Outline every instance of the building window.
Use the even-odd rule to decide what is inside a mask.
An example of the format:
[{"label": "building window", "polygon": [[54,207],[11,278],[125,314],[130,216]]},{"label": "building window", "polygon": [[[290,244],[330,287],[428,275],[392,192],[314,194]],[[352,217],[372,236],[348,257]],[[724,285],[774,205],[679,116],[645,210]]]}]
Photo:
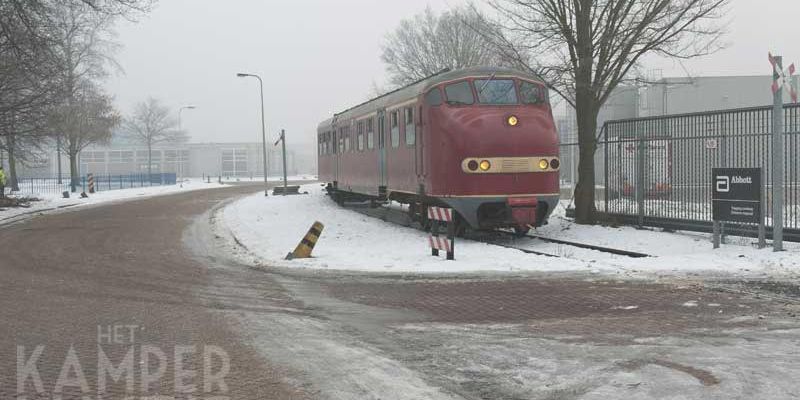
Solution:
[{"label": "building window", "polygon": [[222,174],[226,176],[249,176],[248,165],[248,154],[246,149],[241,148],[239,149],[227,149],[222,151]]},{"label": "building window", "polygon": [[84,163],[104,163],[106,160],[106,155],[104,151],[86,151],[81,153],[81,161]]},{"label": "building window", "polygon": [[411,146],[415,145],[415,129],[413,108],[409,107],[404,110],[405,119],[405,137],[406,145]]}]

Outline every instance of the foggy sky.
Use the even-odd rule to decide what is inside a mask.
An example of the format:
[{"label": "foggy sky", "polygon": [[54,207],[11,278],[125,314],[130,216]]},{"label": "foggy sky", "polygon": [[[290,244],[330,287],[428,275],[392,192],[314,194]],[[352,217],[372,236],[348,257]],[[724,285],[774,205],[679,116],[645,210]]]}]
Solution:
[{"label": "foggy sky", "polygon": [[[267,132],[273,139],[281,128],[286,129],[289,145],[312,144],[317,124],[334,113],[364,100],[371,94],[372,82],[383,84],[386,80],[385,69],[379,58],[381,43],[386,33],[395,28],[400,21],[422,11],[428,5],[438,11],[463,2],[459,0],[298,0],[288,1],[226,0],[161,0],[155,10],[135,23],[121,22],[118,28],[118,40],[123,46],[116,58],[125,71],[108,79],[107,86],[124,115],[135,103],[153,95],[175,109],[181,105],[194,104],[198,109],[183,111],[183,127],[189,131],[194,142],[261,141],[258,81],[252,78],[242,79],[235,76],[239,71],[260,74],[264,80]],[[646,70],[661,70],[665,76],[685,76],[684,68],[694,76],[721,75],[763,75],[771,73],[766,54],[768,50],[783,54],[786,61],[800,60],[800,46],[796,45],[794,24],[800,7],[795,0],[733,0],[728,19],[727,49],[705,59],[684,61],[682,66],[670,60],[649,58]]]}]

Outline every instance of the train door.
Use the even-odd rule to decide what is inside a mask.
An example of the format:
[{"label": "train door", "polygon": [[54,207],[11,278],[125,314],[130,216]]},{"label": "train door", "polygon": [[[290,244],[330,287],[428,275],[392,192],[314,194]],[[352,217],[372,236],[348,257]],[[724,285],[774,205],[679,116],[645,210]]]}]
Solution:
[{"label": "train door", "polygon": [[377,116],[378,146],[378,158],[379,180],[379,193],[385,194],[385,190],[388,185],[387,156],[387,151],[386,147],[387,142],[386,137],[386,123],[385,110],[379,110]]},{"label": "train door", "polygon": [[334,178],[334,181],[338,183],[339,179],[340,149],[340,142],[339,144],[340,137],[335,124],[332,124],[332,136],[333,158],[331,167]]},{"label": "train door", "polygon": [[424,169],[425,168],[424,161],[424,143],[423,136],[424,132],[423,115],[423,107],[419,106],[417,109],[416,118],[416,126],[415,133],[416,131],[415,148],[415,169],[419,184],[424,184],[424,178],[425,174]]}]

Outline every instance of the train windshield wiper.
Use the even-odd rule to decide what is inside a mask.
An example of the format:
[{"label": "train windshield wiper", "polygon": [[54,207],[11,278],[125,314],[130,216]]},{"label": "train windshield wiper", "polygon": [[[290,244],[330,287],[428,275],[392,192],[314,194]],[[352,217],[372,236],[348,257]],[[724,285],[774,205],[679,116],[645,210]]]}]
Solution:
[{"label": "train windshield wiper", "polygon": [[489,77],[482,85],[480,89],[478,90],[478,94],[479,98],[480,96],[483,92],[490,82],[492,82],[496,75],[496,74],[494,71]]}]

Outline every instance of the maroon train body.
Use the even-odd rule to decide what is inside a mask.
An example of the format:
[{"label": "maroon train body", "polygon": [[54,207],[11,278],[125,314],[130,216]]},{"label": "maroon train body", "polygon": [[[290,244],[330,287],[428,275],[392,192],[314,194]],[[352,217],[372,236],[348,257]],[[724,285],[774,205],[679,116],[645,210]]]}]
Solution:
[{"label": "maroon train body", "polygon": [[344,111],[321,123],[318,128],[318,164],[320,180],[327,183],[329,192],[337,199],[352,197],[380,200],[393,200],[411,205],[410,210],[424,220],[426,207],[433,205],[453,208],[462,221],[477,229],[512,227],[525,232],[529,227],[543,225],[559,200],[559,175],[558,140],[546,87],[536,76],[509,69],[480,67],[441,73]]}]

